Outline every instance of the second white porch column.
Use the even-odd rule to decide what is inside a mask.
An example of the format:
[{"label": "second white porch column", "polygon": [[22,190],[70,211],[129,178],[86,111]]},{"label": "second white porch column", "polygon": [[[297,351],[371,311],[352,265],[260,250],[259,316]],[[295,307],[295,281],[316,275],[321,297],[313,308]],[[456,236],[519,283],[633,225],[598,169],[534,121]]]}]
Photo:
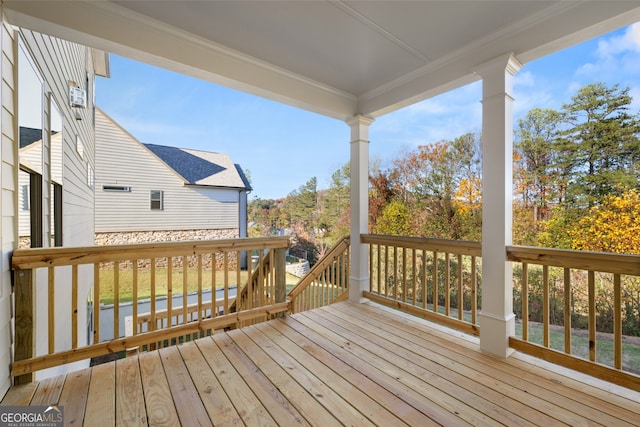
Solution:
[{"label": "second white porch column", "polygon": [[506,246],[512,244],[512,178],[513,144],[512,79],[522,66],[511,53],[483,64],[476,72],[482,77],[483,98],[482,103],[482,154],[483,158],[482,213],[482,301],[480,317],[480,344],[482,350],[506,358],[512,351],[508,345],[508,336],[515,334],[515,316],[513,312],[512,277],[512,266],[506,259]]},{"label": "second white porch column", "polygon": [[355,302],[363,302],[362,292],[369,289],[368,249],[366,245],[360,243],[360,235],[368,232],[368,184],[369,140],[368,131],[373,119],[362,116],[357,116],[347,122],[351,129],[350,154],[350,228],[351,250],[351,264],[349,280],[349,300]]}]

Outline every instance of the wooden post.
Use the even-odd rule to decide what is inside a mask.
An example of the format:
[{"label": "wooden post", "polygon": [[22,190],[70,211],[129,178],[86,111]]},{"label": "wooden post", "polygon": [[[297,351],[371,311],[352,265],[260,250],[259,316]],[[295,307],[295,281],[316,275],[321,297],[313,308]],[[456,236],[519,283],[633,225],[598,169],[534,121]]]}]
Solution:
[{"label": "wooden post", "polygon": [[[274,249],[275,261],[274,259],[275,287],[275,303],[280,303],[286,301],[286,249],[282,248]],[[281,312],[278,316],[282,316]]]},{"label": "wooden post", "polygon": [[[16,312],[15,319],[15,334],[14,361],[19,361],[32,358],[35,353],[35,337],[34,333],[35,321],[34,317],[35,307],[35,301],[33,277],[33,269],[14,271],[14,287],[15,308]],[[33,373],[15,376],[14,385],[22,384],[33,381]]]}]

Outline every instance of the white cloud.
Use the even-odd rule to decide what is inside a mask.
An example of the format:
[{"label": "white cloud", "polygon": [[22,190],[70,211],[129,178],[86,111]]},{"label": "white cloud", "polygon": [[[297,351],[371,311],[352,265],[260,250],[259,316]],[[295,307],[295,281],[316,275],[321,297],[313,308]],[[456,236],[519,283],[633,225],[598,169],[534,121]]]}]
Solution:
[{"label": "white cloud", "polygon": [[635,74],[640,73],[640,22],[626,28],[622,34],[618,34],[600,39],[594,54],[594,61],[585,63],[576,70],[575,76],[589,79],[606,80],[619,80],[621,76],[629,76],[635,79]]},{"label": "white cloud", "polygon": [[513,81],[514,87],[530,87],[534,86],[536,82],[535,77],[530,71],[525,71],[523,70],[516,74]]},{"label": "white cloud", "polygon": [[628,27],[623,34],[599,41],[596,53],[600,58],[608,58],[625,52],[632,51],[640,52],[640,22]]}]

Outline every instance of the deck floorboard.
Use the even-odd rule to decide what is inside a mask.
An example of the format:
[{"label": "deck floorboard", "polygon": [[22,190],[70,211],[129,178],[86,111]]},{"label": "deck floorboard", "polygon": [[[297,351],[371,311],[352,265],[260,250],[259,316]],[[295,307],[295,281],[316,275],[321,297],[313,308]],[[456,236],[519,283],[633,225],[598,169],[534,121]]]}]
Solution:
[{"label": "deck floorboard", "polygon": [[11,389],[0,405],[64,405],[65,425],[123,425],[303,426],[376,425],[385,427],[442,425],[447,426],[541,426],[572,425],[640,426],[640,394],[519,354],[504,360],[480,352],[476,339],[401,312],[372,303],[354,304],[344,302],[204,338],[177,346],[141,354]]}]

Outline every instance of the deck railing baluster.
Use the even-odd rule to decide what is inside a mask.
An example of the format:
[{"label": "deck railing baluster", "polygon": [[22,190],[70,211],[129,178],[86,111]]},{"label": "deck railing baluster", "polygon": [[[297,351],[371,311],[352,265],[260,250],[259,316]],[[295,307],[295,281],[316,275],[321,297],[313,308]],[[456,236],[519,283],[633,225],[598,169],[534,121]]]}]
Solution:
[{"label": "deck railing baluster", "polygon": [[[509,340],[510,346],[517,350],[545,359],[639,391],[640,387],[637,377],[630,374],[624,364],[622,340],[622,313],[623,307],[622,288],[624,279],[635,280],[640,276],[640,255],[604,253],[530,247],[510,246],[506,248],[508,260],[522,264],[521,290],[522,306],[522,340],[512,336]],[[598,307],[595,303],[600,300],[607,301],[612,305],[613,322],[612,331],[612,356],[606,356],[604,349],[602,358],[608,361],[599,360],[597,339],[600,339],[596,326]],[[543,337],[540,343],[530,331],[534,326],[530,325],[529,316],[537,316],[533,310],[529,311],[529,275],[535,267],[537,274],[542,273],[542,302],[541,312],[543,324]],[[562,319],[564,340],[562,351],[550,347],[561,347],[549,337],[554,333],[551,323],[550,306],[555,309],[559,306],[563,311]],[[549,277],[560,276],[549,268],[562,269],[563,283],[562,294],[563,304],[557,305],[554,301],[557,289],[551,287],[556,280]],[[572,316],[586,321],[587,348],[574,345],[579,343],[578,339],[573,339],[577,334],[580,322],[572,320]],[[582,291],[582,301],[576,301]],[[612,292],[614,301],[608,300]],[[609,346],[603,342],[602,346]]]}]

